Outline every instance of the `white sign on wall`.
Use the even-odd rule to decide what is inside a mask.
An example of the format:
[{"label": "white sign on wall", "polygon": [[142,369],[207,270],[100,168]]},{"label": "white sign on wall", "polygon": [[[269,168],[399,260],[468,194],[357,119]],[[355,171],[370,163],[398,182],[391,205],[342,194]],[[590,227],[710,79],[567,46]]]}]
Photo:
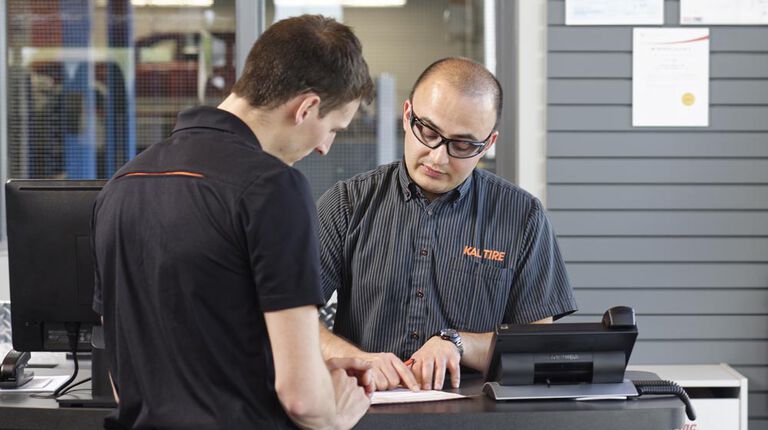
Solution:
[{"label": "white sign on wall", "polygon": [[709,28],[635,28],[633,32],[632,118],[632,126],[709,126]]},{"label": "white sign on wall", "polygon": [[680,24],[729,25],[768,25],[768,0],[680,0]]},{"label": "white sign on wall", "polygon": [[661,25],[664,21],[664,0],[565,0],[566,14],[565,21],[566,25]]}]

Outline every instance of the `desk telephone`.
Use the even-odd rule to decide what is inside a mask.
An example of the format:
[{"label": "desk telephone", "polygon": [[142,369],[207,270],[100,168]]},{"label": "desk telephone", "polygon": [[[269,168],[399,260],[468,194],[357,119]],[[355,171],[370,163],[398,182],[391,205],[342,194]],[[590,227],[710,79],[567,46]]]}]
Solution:
[{"label": "desk telephone", "polygon": [[497,326],[492,342],[484,392],[495,400],[574,398],[628,398],[651,394],[677,395],[686,405],[686,412],[690,420],[695,420],[695,413],[684,390],[674,382],[655,380],[625,380],[625,369],[633,349],[638,333],[634,309],[626,306],[617,306],[606,310],[600,323],[568,323],[533,325],[504,324]]},{"label": "desk telephone", "polygon": [[12,389],[20,387],[30,381],[33,377],[34,373],[25,369],[31,356],[30,352],[11,350],[5,357],[0,368],[0,388],[7,389]]}]

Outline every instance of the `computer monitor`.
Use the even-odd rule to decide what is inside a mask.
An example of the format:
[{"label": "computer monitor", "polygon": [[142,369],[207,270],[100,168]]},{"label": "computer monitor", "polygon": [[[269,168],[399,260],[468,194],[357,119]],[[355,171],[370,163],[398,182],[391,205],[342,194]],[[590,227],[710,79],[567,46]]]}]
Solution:
[{"label": "computer monitor", "polygon": [[9,270],[13,348],[19,351],[71,351],[69,337],[76,328],[78,333],[77,351],[91,351],[91,328],[99,323],[99,317],[92,309],[94,275],[90,236],[90,220],[96,196],[106,182],[102,180],[11,180],[6,183],[6,202]]}]

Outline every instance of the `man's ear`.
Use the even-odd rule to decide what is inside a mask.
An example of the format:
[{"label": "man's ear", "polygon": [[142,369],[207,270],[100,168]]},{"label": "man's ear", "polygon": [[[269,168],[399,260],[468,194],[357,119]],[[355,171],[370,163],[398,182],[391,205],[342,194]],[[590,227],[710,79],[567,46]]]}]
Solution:
[{"label": "man's ear", "polygon": [[494,131],[490,138],[489,137],[488,142],[484,148],[482,152],[483,154],[487,151],[494,145],[497,140],[499,133],[498,131]]},{"label": "man's ear", "polygon": [[301,124],[313,111],[318,109],[321,101],[320,97],[316,94],[311,92],[297,96],[297,104],[294,113],[294,121],[295,125]]},{"label": "man's ear", "polygon": [[410,100],[405,100],[403,107],[403,114],[402,119],[403,127],[403,131],[407,133],[409,128],[410,128],[410,114],[412,107]]}]

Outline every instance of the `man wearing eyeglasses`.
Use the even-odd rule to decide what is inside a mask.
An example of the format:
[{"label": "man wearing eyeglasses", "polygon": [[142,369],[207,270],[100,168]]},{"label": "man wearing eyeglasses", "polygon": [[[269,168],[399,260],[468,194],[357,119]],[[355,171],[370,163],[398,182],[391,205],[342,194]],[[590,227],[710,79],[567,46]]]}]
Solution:
[{"label": "man wearing eyeglasses", "polygon": [[577,309],[553,231],[539,200],[500,177],[476,167],[483,154],[496,143],[499,135],[496,126],[502,108],[502,90],[496,78],[481,65],[463,58],[445,58],[430,65],[418,79],[403,107],[402,122],[405,134],[404,159],[338,183],[319,199],[322,281],[326,300],[336,291],[338,295],[338,308],[333,333],[321,328],[321,343],[325,357],[358,357],[372,363],[377,390],[391,389],[399,385],[417,389],[441,389],[449,372],[453,388],[459,386],[461,365],[484,372],[494,328],[499,323],[548,323]]}]

